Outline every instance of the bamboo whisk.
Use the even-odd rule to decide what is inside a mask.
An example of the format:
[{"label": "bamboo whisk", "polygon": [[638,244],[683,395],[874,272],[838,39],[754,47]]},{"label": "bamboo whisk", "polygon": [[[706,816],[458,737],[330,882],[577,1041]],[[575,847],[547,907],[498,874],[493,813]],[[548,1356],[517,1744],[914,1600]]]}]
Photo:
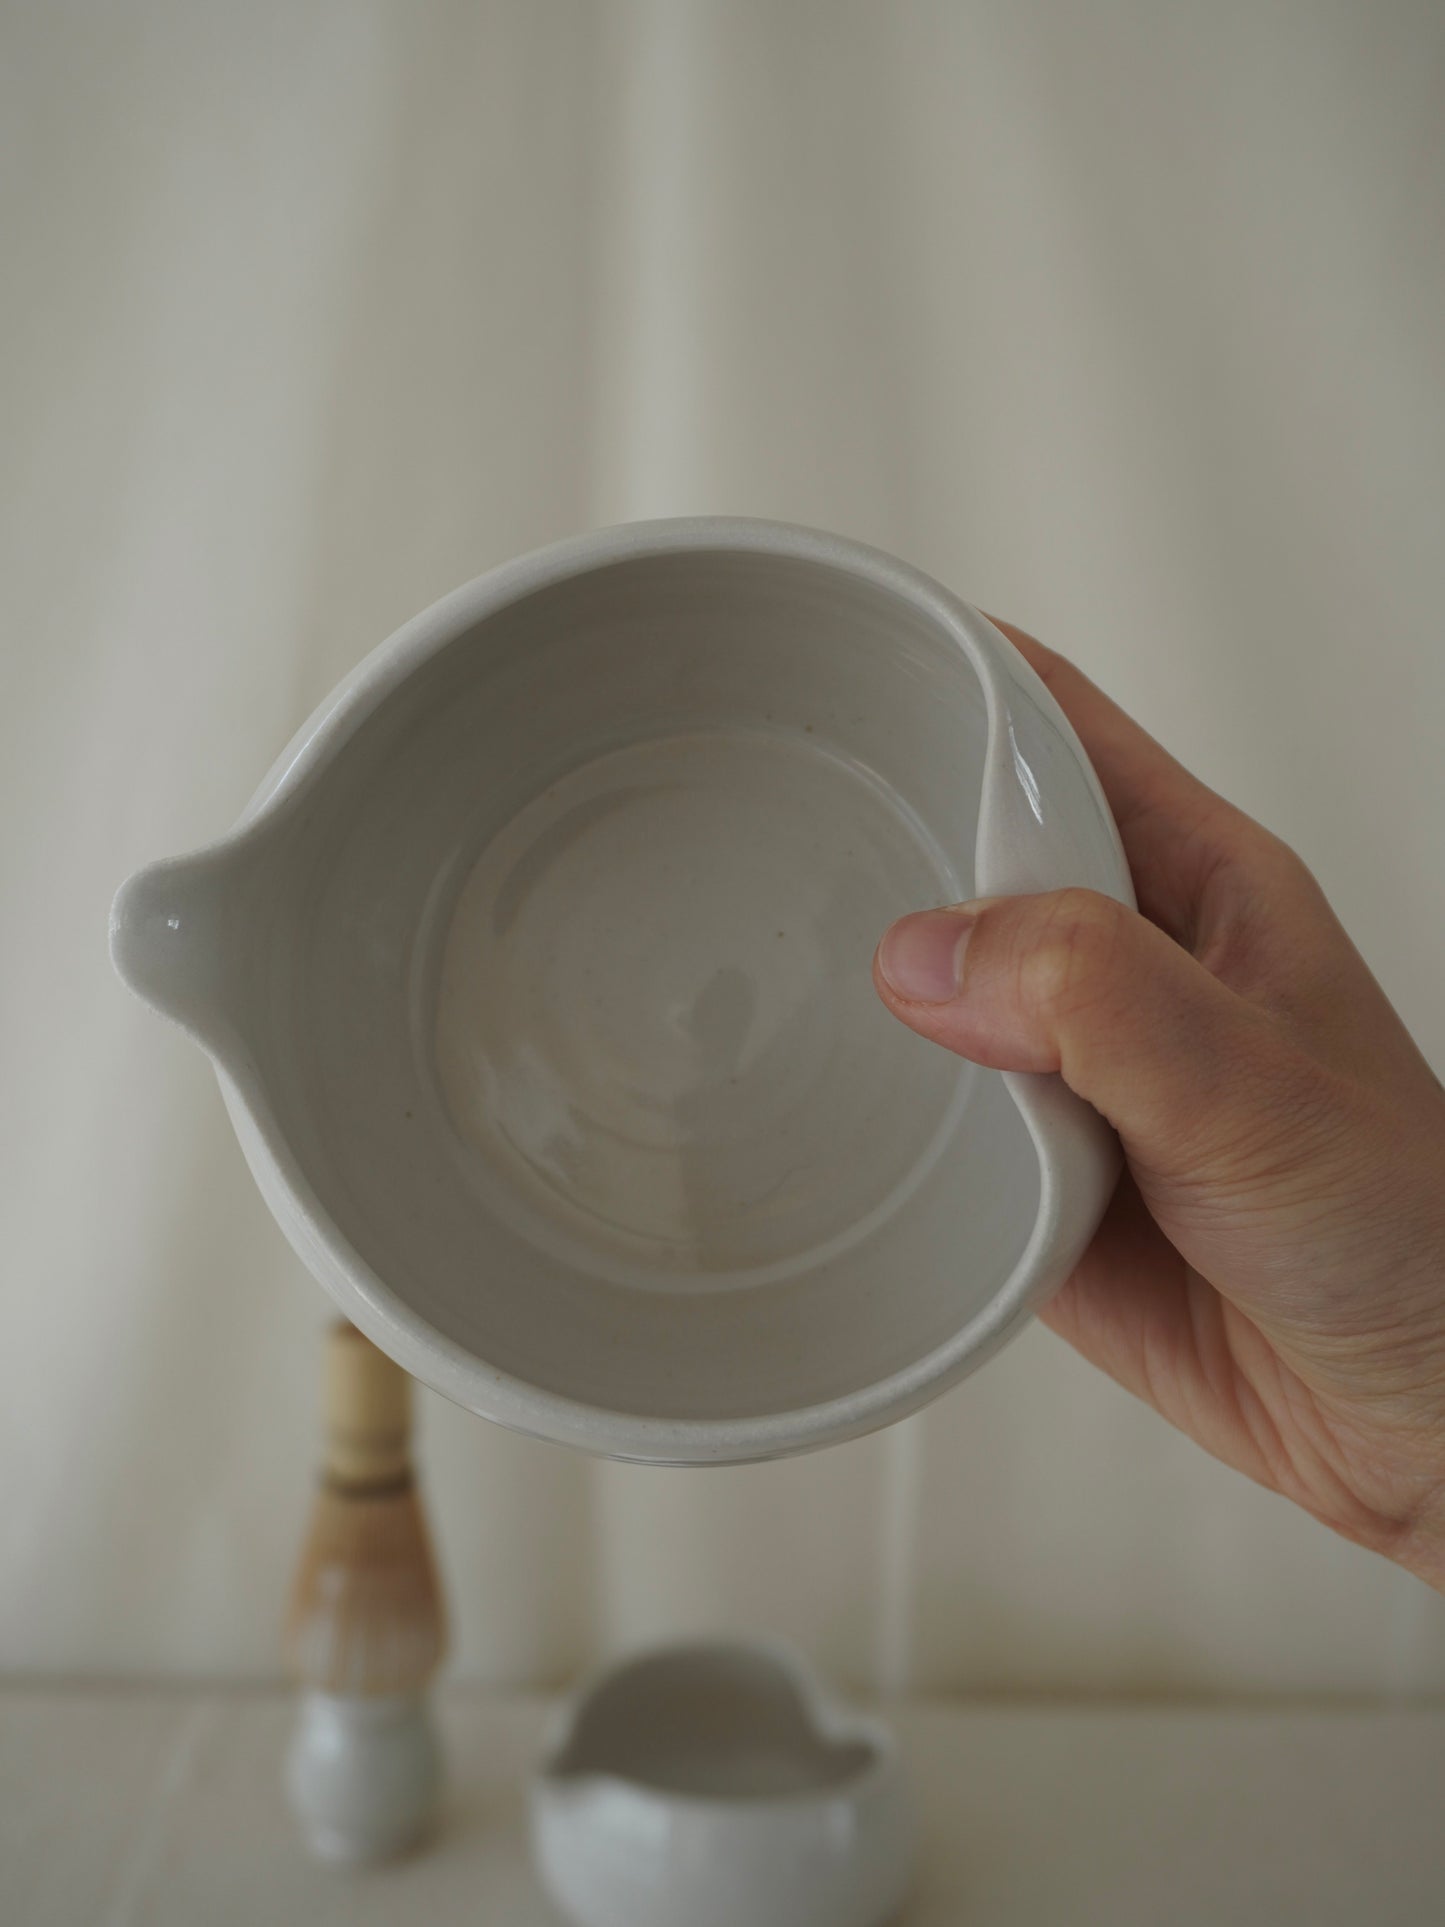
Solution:
[{"label": "bamboo whisk", "polygon": [[349,1323],[338,1322],[327,1334],[324,1404],[325,1442],[322,1476],[292,1592],[286,1632],[287,1657],[305,1696],[287,1770],[292,1803],[316,1852],[333,1859],[377,1858],[411,1843],[429,1816],[438,1778],[438,1756],[423,1693],[444,1651],[443,1608],[430,1539],[410,1460],[411,1380]]},{"label": "bamboo whisk", "polygon": [[339,1321],[328,1335],[325,1382],[325,1451],[322,1477],[292,1594],[287,1631],[288,1656],[297,1679],[314,1690],[382,1696],[420,1689],[442,1658],[444,1634],[441,1599],[426,1521],[417,1493],[410,1458],[411,1380],[353,1326]]}]

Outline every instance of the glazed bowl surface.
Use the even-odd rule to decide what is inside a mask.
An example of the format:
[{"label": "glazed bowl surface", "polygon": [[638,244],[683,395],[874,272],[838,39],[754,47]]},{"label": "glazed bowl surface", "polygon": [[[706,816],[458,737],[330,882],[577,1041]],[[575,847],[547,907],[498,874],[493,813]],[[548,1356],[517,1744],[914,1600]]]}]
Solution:
[{"label": "glazed bowl surface", "polygon": [[903,911],[977,896],[1079,884],[1130,900],[1129,876],[1107,805],[1079,744],[1047,691],[988,620],[906,565],[845,540],[771,524],[708,520],[630,526],[562,544],[483,577],[421,615],[359,667],[299,733],[229,838],[140,872],[117,897],[111,936],[120,973],[210,1050],[247,1158],[286,1235],[351,1318],[409,1370],[472,1409],[535,1434],[638,1460],[702,1462],[763,1458],[853,1435],[912,1410],[989,1355],[1063,1279],[1097,1224],[1118,1164],[1111,1134],[1058,1080],[976,1070],[908,1033],[877,1002],[869,967],[878,936]]}]

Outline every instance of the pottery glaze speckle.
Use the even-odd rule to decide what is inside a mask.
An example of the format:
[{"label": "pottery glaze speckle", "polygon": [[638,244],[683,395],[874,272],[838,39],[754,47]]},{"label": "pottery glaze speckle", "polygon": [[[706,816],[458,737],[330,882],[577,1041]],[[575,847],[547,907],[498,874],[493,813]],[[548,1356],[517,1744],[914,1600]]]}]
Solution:
[{"label": "pottery glaze speckle", "polygon": [[415,620],[359,667],[294,740],[232,835],[206,851],[141,871],[117,897],[111,939],[120,974],[210,1050],[245,1154],[283,1230],[350,1319],[415,1375],[471,1409],[531,1433],[623,1457],[681,1464],[766,1458],[858,1434],[913,1410],[989,1356],[1063,1279],[1093,1233],[1118,1167],[1111,1133],[1057,1078],[974,1071],[902,1029],[872,995],[869,960],[885,925],[907,910],[966,897],[1083,885],[1132,901],[1124,855],[1097,781],[1057,705],[993,624],[914,570],[858,544],[773,524],[709,520],[628,526],[562,544],[481,578]]},{"label": "pottery glaze speckle", "polygon": [[584,1691],[563,1715],[531,1790],[532,1847],[540,1876],[558,1907],[579,1927],[880,1927],[901,1905],[912,1873],[915,1819],[893,1736],[883,1723],[846,1710],[830,1698],[798,1657],[782,1646],[717,1645],[665,1647],[621,1666]]}]

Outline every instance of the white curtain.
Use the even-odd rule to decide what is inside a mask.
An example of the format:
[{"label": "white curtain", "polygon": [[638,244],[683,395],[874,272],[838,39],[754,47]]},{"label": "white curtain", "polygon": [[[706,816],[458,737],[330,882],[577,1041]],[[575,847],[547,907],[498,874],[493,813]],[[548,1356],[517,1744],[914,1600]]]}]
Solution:
[{"label": "white curtain", "polygon": [[[284,1246],[251,1186],[202,1055],[125,995],[105,959],[108,897],[131,867],[222,832],[283,740],[341,673],[409,614],[496,561],[588,524],[698,510],[785,517],[872,539],[1068,650],[1198,770],[1303,850],[1436,1065],[1445,1068],[1445,382],[1445,12],[1435,0],[889,4],[478,4],[478,0],[13,0],[0,21],[1,630],[0,1429],[0,1666],[54,1673],[273,1674],[281,1600],[309,1496],[323,1298]],[[426,1397],[421,1451],[453,1607],[456,1670],[494,1680],[552,1679],[618,1645],[704,1626],[779,1630],[856,1682],[994,1691],[1415,1693],[1445,1687],[1445,1603],[1209,1461],[1039,1330],[916,1420],[874,1439],[779,1466],[696,1473],[616,1467],[518,1439]]]}]

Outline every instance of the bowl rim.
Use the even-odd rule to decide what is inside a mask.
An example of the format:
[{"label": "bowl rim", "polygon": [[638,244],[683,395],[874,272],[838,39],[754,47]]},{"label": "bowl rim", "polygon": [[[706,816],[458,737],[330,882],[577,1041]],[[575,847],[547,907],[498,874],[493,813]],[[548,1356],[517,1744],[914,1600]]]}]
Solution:
[{"label": "bowl rim", "polygon": [[[1069,1233],[1064,1198],[1070,1122],[1043,1093],[1060,1080],[1003,1073],[1031,1134],[1039,1160],[1040,1191],[1036,1222],[1011,1272],[991,1298],[935,1348],[885,1376],[815,1404],[731,1418],[661,1417],[596,1405],[504,1372],[439,1331],[369,1265],[316,1194],[282,1130],[251,1054],[234,1036],[212,1037],[187,1024],[214,1059],[226,1105],[258,1186],[290,1243],[349,1319],[417,1379],[470,1410],[524,1434],[626,1461],[683,1465],[751,1462],[818,1448],[879,1428],[920,1408],[1004,1344],[1063,1279],[1083,1245]],[[760,555],[825,567],[899,599],[957,644],[979,679],[987,713],[987,740],[980,777],[986,797],[1008,733],[1006,675],[1018,681],[1063,730],[1111,827],[1112,817],[1082,747],[1043,685],[989,621],[914,566],[856,540],[786,523],[735,517],[687,517],[616,525],[565,539],[492,569],[436,601],[370,652],[326,697],[281,752],[229,835],[179,864],[232,857],[287,819],[339,749],[417,669],[479,623],[542,589],[624,563],[685,553]],[[979,849],[986,844],[985,812],[979,819]],[[112,919],[113,950],[121,900]]]},{"label": "bowl rim", "polygon": [[[565,1803],[603,1787],[619,1790],[646,1803],[716,1817],[739,1818],[777,1812],[807,1813],[843,1802],[854,1806],[873,1796],[880,1785],[897,1779],[902,1771],[901,1749],[893,1728],[880,1713],[847,1700],[825,1681],[794,1642],[772,1633],[744,1637],[704,1636],[670,1638],[594,1666],[578,1681],[549,1719],[530,1787],[531,1799]],[[867,1747],[867,1758],[844,1779],[774,1793],[710,1794],[662,1786],[605,1766],[576,1771],[562,1768],[561,1761],[594,1701],[608,1686],[660,1663],[687,1659],[701,1661],[741,1657],[763,1661],[790,1686],[813,1736],[834,1743],[857,1742]]]}]

